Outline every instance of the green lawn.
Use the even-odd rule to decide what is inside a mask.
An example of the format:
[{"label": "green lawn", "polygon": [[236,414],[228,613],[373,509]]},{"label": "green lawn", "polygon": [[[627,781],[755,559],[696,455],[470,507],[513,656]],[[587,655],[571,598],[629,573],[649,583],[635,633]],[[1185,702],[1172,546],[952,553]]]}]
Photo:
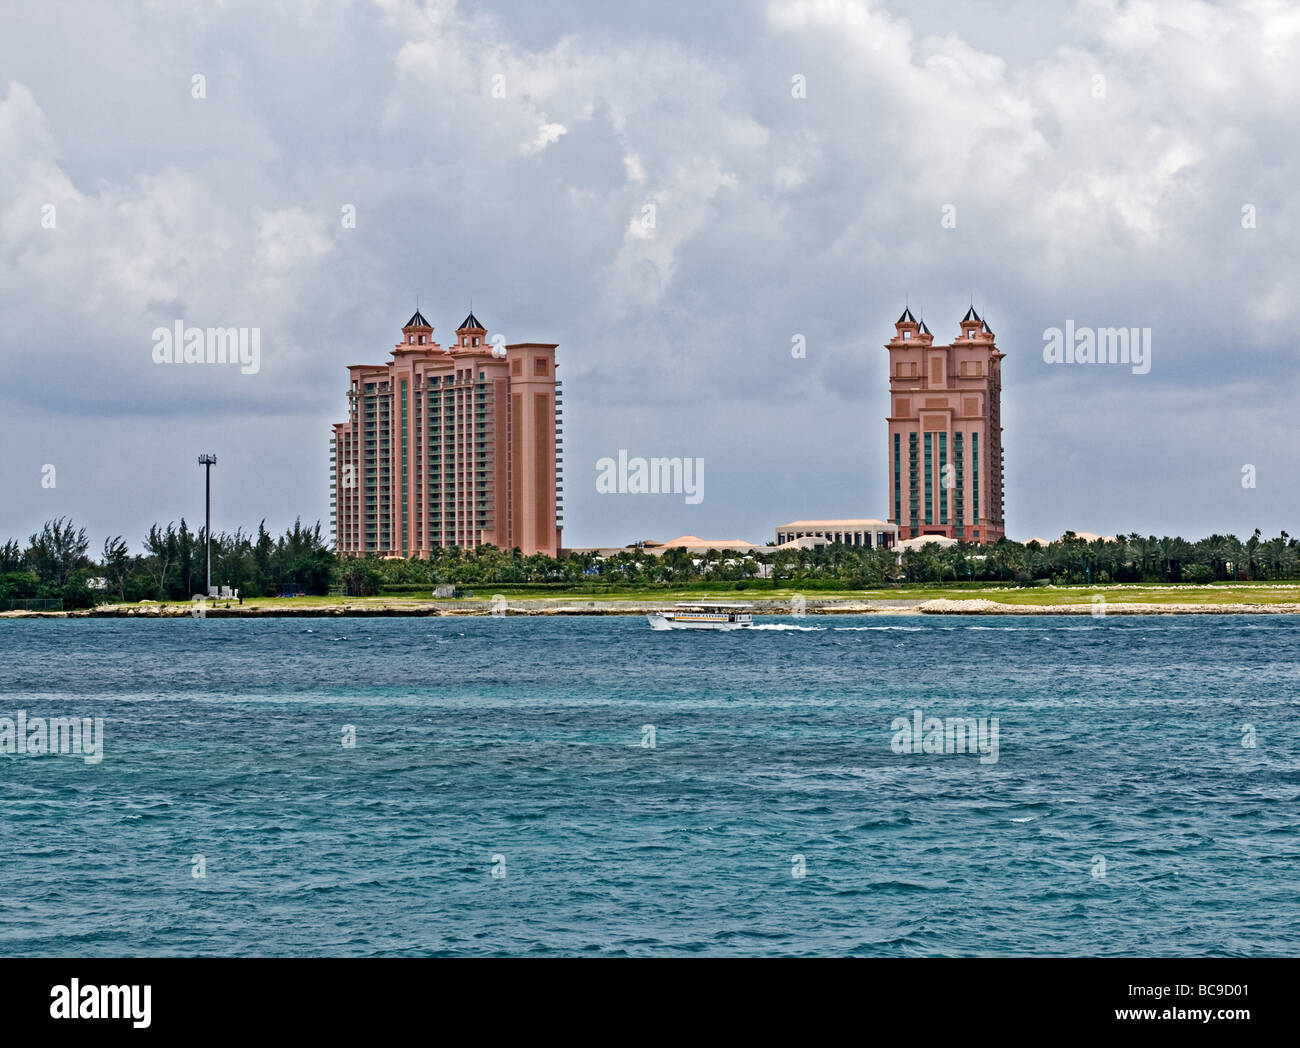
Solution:
[{"label": "green lawn", "polygon": [[849,591],[801,590],[797,587],[773,589],[716,590],[679,590],[647,589],[628,593],[607,594],[512,591],[508,588],[476,590],[476,599],[488,599],[496,592],[515,602],[550,598],[581,601],[714,600],[787,602],[800,592],[807,600],[903,600],[921,602],[934,599],[984,599],[1011,605],[1038,606],[1091,603],[1097,594],[1114,603],[1204,604],[1209,603],[1277,603],[1300,602],[1300,583],[1223,583],[1206,585],[1119,584],[1099,586],[1023,587],[989,585],[905,585],[900,587]]},{"label": "green lawn", "polygon": [[[1108,602],[1183,605],[1300,603],[1300,583],[1254,583],[1195,585],[1120,584],[1099,586],[1039,587],[1022,588],[996,585],[910,585],[893,588],[852,591],[801,590],[796,587],[772,589],[750,587],[743,590],[697,589],[670,590],[653,588],[613,593],[590,593],[580,587],[570,591],[515,590],[508,586],[477,586],[474,597],[434,599],[429,595],[408,594],[372,597],[315,596],[284,598],[247,598],[242,606],[251,609],[306,609],[325,606],[379,606],[396,608],[431,604],[449,607],[484,604],[499,594],[515,605],[542,600],[571,602],[575,604],[662,601],[715,600],[788,603],[799,592],[809,601],[902,600],[920,602],[935,599],[983,599],[1010,605],[1031,606],[1090,604],[1098,594]],[[236,601],[212,600],[208,607],[240,607]],[[150,604],[122,604],[115,607],[140,609]],[[191,606],[188,602],[166,602],[172,607]]]}]

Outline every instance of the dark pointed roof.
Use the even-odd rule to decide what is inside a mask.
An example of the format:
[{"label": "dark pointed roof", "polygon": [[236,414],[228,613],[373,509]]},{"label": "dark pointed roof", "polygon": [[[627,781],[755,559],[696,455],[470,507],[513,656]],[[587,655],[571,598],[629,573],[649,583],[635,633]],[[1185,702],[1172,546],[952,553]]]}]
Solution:
[{"label": "dark pointed roof", "polygon": [[972,304],[967,313],[963,318],[961,322],[963,324],[969,321],[972,321],[977,324],[981,323],[981,319],[975,311]]},{"label": "dark pointed roof", "polygon": [[431,328],[432,326],[417,309],[417,310],[403,327],[403,330],[414,327],[426,327]]},{"label": "dark pointed roof", "polygon": [[923,320],[922,320],[920,324],[920,333],[928,335],[932,335],[930,331]]},{"label": "dark pointed roof", "polygon": [[457,329],[459,331],[469,329],[475,329],[487,331],[486,329],[471,311],[467,317]]},{"label": "dark pointed roof", "polygon": [[994,334],[989,326],[985,320],[982,325],[982,332],[992,337]]},{"label": "dark pointed roof", "polygon": [[900,317],[896,324],[911,323],[916,323],[915,317],[911,314],[910,309],[905,309],[904,314],[900,316]]}]

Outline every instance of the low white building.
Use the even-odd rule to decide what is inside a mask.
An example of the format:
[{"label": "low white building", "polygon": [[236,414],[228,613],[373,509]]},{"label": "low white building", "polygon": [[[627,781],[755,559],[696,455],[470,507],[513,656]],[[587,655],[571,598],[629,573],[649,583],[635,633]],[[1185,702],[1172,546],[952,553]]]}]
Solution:
[{"label": "low white building", "polygon": [[802,520],[779,526],[775,530],[777,548],[816,548],[837,543],[857,547],[874,548],[895,546],[898,539],[897,525],[882,520],[871,518],[855,519]]}]

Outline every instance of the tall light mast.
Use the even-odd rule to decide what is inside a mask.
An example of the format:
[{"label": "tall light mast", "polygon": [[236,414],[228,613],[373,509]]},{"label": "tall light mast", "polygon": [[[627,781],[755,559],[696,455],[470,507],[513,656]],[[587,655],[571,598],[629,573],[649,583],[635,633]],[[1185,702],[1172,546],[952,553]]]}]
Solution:
[{"label": "tall light mast", "polygon": [[206,555],[206,579],[205,596],[211,594],[211,528],[210,505],[210,477],[211,467],[217,463],[216,455],[204,454],[198,457],[198,463],[205,467],[205,533]]}]

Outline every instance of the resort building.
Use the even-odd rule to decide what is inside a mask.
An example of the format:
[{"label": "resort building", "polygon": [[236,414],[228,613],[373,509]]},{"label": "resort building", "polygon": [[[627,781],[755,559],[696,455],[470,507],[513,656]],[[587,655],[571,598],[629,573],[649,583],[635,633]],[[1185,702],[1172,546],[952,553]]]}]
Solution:
[{"label": "resort building", "polygon": [[643,551],[654,556],[661,556],[670,549],[682,548],[692,553],[706,552],[712,549],[721,552],[744,553],[762,552],[766,547],[741,539],[704,539],[691,535],[683,535],[676,538],[664,541],[646,540],[638,544]]},{"label": "resort building", "polygon": [[556,377],[555,344],[516,343],[499,352],[488,342],[486,329],[471,311],[446,349],[433,340],[433,326],[417,311],[402,329],[402,338],[384,364],[349,366],[348,420],[334,425],[331,441],[332,519],[336,552],[343,556],[419,557],[446,546],[472,548],[483,544],[557,556],[561,546],[562,409],[561,384]]},{"label": "resort building", "polygon": [[778,547],[796,544],[805,549],[837,543],[868,548],[891,547],[897,542],[898,529],[895,524],[877,519],[851,519],[805,520],[778,526],[775,531],[775,539]]},{"label": "resort building", "polygon": [[958,540],[939,535],[926,535],[913,538],[905,539],[900,541],[896,548],[900,555],[909,550],[919,550],[928,545],[933,545],[943,549],[958,545]]},{"label": "resort building", "polygon": [[1000,423],[1001,363],[1004,356],[995,346],[994,333],[971,307],[960,323],[960,335],[949,345],[935,345],[929,329],[906,309],[895,325],[897,333],[889,343],[890,411],[888,418],[888,456],[892,521],[904,537],[937,536],[991,544],[1004,536],[1002,427]]},{"label": "resort building", "polygon": [[1054,542],[1064,541],[1067,537],[1091,543],[1096,541],[1111,542],[1118,541],[1115,535],[1104,536],[1084,531],[1074,532],[1068,531],[1055,539],[1044,539],[1037,536],[1024,540],[1023,545],[1028,545],[1032,543],[1037,543],[1041,546],[1045,547]]}]

